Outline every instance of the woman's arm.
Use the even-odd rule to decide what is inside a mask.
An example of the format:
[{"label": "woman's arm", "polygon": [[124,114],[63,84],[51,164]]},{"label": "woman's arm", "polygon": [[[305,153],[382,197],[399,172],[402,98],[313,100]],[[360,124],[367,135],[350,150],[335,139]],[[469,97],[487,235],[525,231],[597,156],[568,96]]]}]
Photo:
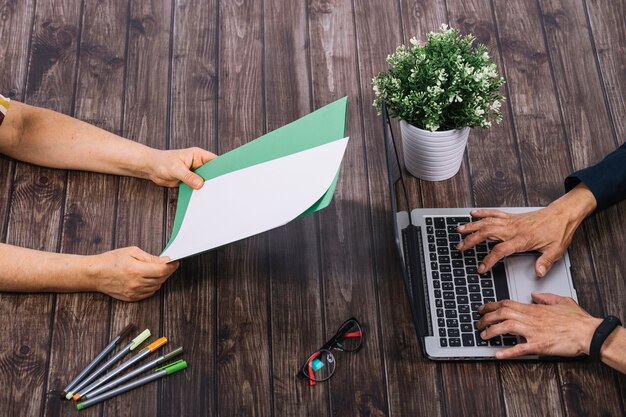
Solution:
[{"label": "woman's arm", "polygon": [[144,178],[163,186],[176,186],[180,180],[196,190],[204,184],[202,178],[190,171],[215,158],[214,154],[199,148],[192,148],[168,151],[157,150],[121,137],[84,122],[50,110],[31,106],[12,100],[10,106],[0,131],[0,152],[19,160],[43,166],[54,168],[82,170]]},{"label": "woman's arm", "polygon": [[97,255],[87,256],[43,252],[4,244],[0,244],[0,291],[25,292],[81,292],[98,291],[124,301],[137,301],[150,296],[160,288],[163,283],[178,267],[178,262],[168,263],[169,258],[160,258],[149,254],[135,247],[119,249]]}]

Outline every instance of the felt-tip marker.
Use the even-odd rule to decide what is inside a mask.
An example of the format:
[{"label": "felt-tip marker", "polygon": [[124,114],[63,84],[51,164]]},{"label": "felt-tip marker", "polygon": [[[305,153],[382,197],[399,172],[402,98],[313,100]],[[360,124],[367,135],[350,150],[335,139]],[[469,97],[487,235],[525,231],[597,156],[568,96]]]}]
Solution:
[{"label": "felt-tip marker", "polygon": [[178,348],[164,355],[145,364],[130,372],[91,391],[81,396],[81,400],[85,400],[94,397],[108,391],[124,382],[149,370],[162,363],[167,361],[183,352],[183,347],[178,347]]},{"label": "felt-tip marker", "polygon": [[167,343],[168,339],[164,337],[161,337],[150,344],[137,353],[134,357],[122,363],[117,367],[111,370],[96,381],[74,394],[73,399],[77,400],[81,398],[86,394],[98,387],[142,359]]},{"label": "felt-tip marker", "polygon": [[87,366],[66,386],[61,394],[62,397],[66,397],[67,394],[90,372],[114,349],[125,336],[133,330],[135,326],[131,323],[124,328],[116,337],[112,339],[109,343]]},{"label": "felt-tip marker", "polygon": [[78,403],[76,405],[77,410],[81,410],[123,393],[161,378],[172,374],[187,368],[187,364],[184,360],[180,360],[160,368],[156,369],[155,372],[147,376],[128,383],[119,387],[106,392],[100,395]]},{"label": "felt-tip marker", "polygon": [[75,392],[77,392],[89,384],[96,378],[118,361],[125,355],[140,346],[151,334],[149,329],[146,329],[137,336],[110,359],[94,372],[87,377],[74,388],[66,393],[66,397],[68,400],[72,398]]}]

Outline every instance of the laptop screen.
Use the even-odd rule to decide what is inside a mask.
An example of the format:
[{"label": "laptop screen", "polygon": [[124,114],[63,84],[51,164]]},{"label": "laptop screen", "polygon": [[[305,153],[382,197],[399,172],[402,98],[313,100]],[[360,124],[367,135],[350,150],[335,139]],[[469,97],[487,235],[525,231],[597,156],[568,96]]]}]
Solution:
[{"label": "laptop screen", "polygon": [[385,103],[383,101],[382,106],[382,114],[385,145],[385,150],[387,161],[387,166],[391,207],[391,211],[393,222],[393,229],[394,237],[400,259],[403,263],[403,269],[406,271],[403,254],[403,244],[398,232],[398,227],[396,213],[399,211],[407,211],[410,217],[410,212],[409,201],[400,162],[399,156]]}]

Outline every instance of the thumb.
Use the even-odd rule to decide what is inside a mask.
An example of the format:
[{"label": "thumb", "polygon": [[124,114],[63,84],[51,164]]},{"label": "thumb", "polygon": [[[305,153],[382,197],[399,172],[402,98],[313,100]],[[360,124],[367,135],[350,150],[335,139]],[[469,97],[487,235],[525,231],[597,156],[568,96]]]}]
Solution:
[{"label": "thumb", "polygon": [[146,252],[138,248],[132,248],[132,257],[141,262],[152,263],[166,263],[170,262],[170,257],[159,257]]},{"label": "thumb", "polygon": [[552,247],[548,247],[546,251],[540,256],[536,262],[535,269],[536,275],[543,278],[552,267],[555,262],[563,255],[563,251],[557,248]]},{"label": "thumb", "polygon": [[174,173],[174,177],[178,179],[193,189],[199,189],[204,185],[204,180],[199,175],[192,172],[188,168],[181,164],[181,165],[177,167]]},{"label": "thumb", "polygon": [[533,301],[537,304],[547,304],[545,305],[559,304],[564,297],[549,293],[532,292],[531,295]]}]

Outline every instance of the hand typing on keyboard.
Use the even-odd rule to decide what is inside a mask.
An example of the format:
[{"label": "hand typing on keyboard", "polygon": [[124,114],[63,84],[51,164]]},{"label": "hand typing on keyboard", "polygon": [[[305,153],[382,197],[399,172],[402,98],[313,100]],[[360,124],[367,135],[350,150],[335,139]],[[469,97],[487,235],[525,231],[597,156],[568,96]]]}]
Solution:
[{"label": "hand typing on keyboard", "polygon": [[479,220],[460,226],[456,229],[466,237],[457,246],[458,250],[465,251],[486,240],[500,241],[483,260],[477,269],[480,274],[490,270],[497,262],[506,256],[519,252],[538,251],[542,253],[536,263],[535,269],[537,276],[543,277],[557,260],[562,257],[579,225],[596,208],[596,199],[585,184],[581,183],[572,190],[546,207],[536,211],[520,214],[510,214],[497,210],[485,209],[473,211],[471,215]]},{"label": "hand typing on keyboard", "polygon": [[592,316],[584,310],[571,298],[545,293],[532,293],[533,301],[537,304],[524,304],[510,300],[506,300],[489,303],[479,307],[478,311],[482,316],[477,325],[482,340],[488,340],[499,335],[510,334],[521,336],[526,339],[526,343],[519,343],[513,347],[498,351],[495,356],[500,359],[505,359],[528,355],[577,356],[589,353],[590,342],[595,330],[602,320]]}]

